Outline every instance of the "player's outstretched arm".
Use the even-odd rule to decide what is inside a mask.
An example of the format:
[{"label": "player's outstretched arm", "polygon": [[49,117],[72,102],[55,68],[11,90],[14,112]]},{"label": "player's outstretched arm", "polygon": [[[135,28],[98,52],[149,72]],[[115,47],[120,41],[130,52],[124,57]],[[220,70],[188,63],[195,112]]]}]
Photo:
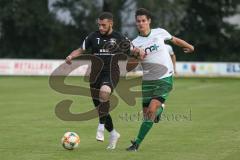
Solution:
[{"label": "player's outstretched arm", "polygon": [[192,53],[194,50],[194,46],[179,38],[175,37],[173,37],[171,41],[172,41],[172,43],[182,48],[183,48],[184,52],[187,53]]},{"label": "player's outstretched arm", "polygon": [[73,51],[66,57],[65,62],[70,65],[72,62],[71,63],[72,59],[73,59],[80,56],[83,52],[83,49],[79,48],[80,49],[77,49]]}]

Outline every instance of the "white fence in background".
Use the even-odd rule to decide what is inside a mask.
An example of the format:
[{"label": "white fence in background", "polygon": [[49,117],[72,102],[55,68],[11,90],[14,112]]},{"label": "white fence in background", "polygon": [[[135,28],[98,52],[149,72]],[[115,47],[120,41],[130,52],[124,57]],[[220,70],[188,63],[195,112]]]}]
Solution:
[{"label": "white fence in background", "polygon": [[[48,76],[52,74],[54,70],[64,63],[64,60],[36,60],[26,59],[28,60],[20,59],[0,59],[0,75],[6,75],[29,76]],[[70,75],[83,75],[86,73],[88,66],[89,65],[82,65],[73,71]]]},{"label": "white fence in background", "polygon": [[[48,76],[52,74],[54,70],[64,63],[64,60],[36,60],[26,59],[28,60],[22,59],[0,59],[0,75],[6,75],[37,76]],[[240,77],[240,63],[228,63],[210,62],[206,63],[202,62],[177,62],[177,72],[178,76],[195,76],[218,77]],[[84,61],[84,65],[82,65],[69,74],[73,76],[85,75],[89,66],[90,66],[90,61]],[[125,67],[126,63],[122,62],[121,61],[120,66],[122,75],[126,75]],[[136,72],[132,72],[131,75],[137,74],[137,75],[141,74],[141,70]],[[66,65],[65,67],[71,67]]]},{"label": "white fence in background", "polygon": [[219,77],[223,76],[230,77],[240,77],[240,61],[239,63],[235,63],[213,62],[207,62],[209,63],[201,62],[178,62],[176,65],[178,75],[181,76],[210,76]]}]

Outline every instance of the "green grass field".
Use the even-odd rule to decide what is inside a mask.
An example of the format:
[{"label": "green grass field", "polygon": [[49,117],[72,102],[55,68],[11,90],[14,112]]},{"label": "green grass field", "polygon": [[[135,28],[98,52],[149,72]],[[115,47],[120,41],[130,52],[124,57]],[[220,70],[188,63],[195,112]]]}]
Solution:
[{"label": "green grass field", "polygon": [[[129,140],[134,138],[138,131],[141,122],[136,114],[141,110],[140,99],[135,107],[129,107],[125,102],[121,101],[117,108],[111,112],[116,128],[122,134],[117,149],[113,151],[109,151],[105,149],[108,143],[108,133],[106,132],[106,140],[102,143],[96,142],[95,137],[98,120],[94,119],[89,121],[81,122],[66,122],[61,120],[56,117],[54,110],[57,103],[64,99],[73,99],[74,101],[72,108],[72,112],[83,112],[91,109],[90,104],[92,104],[89,98],[85,98],[77,96],[64,95],[53,90],[49,87],[48,77],[0,77],[0,153],[0,160],[95,160],[103,160],[144,159],[155,160],[159,159],[166,160],[238,160],[240,156],[240,79],[219,79],[200,78],[176,79],[174,88],[167,102],[167,107],[163,116],[163,120],[159,124],[155,124],[151,131],[148,135],[137,153],[130,153],[125,151],[125,148],[129,146]],[[80,147],[73,151],[68,151],[63,149],[60,143],[60,139],[66,131],[74,131],[78,133],[81,139]],[[68,82],[77,85],[82,82],[81,77],[68,78]]]}]

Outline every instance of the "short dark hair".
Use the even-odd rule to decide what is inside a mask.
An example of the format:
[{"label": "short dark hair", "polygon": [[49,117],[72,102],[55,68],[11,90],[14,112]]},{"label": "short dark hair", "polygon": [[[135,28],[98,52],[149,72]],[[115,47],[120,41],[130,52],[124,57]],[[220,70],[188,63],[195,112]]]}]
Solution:
[{"label": "short dark hair", "polygon": [[99,19],[101,20],[106,19],[113,20],[113,14],[109,12],[104,12],[100,14],[98,18]]},{"label": "short dark hair", "polygon": [[136,10],[135,14],[135,18],[137,18],[137,16],[141,16],[144,15],[148,18],[146,19],[149,19],[153,16],[151,14],[147,9],[143,8],[140,8]]}]

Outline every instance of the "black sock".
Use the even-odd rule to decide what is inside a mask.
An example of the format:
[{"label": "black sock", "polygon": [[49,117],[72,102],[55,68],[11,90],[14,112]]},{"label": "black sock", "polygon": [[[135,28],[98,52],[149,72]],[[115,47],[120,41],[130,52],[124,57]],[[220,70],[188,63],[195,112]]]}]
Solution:
[{"label": "black sock", "polygon": [[105,124],[106,122],[106,117],[108,116],[101,116],[103,117],[99,117],[99,123],[101,124]]},{"label": "black sock", "polygon": [[113,130],[113,124],[112,119],[109,113],[106,117],[105,126],[105,127],[109,133],[110,132]]},{"label": "black sock", "polygon": [[100,103],[100,105],[98,107],[99,120],[100,124],[105,124],[106,123],[109,110],[110,106],[109,101],[108,102],[104,102]]}]

